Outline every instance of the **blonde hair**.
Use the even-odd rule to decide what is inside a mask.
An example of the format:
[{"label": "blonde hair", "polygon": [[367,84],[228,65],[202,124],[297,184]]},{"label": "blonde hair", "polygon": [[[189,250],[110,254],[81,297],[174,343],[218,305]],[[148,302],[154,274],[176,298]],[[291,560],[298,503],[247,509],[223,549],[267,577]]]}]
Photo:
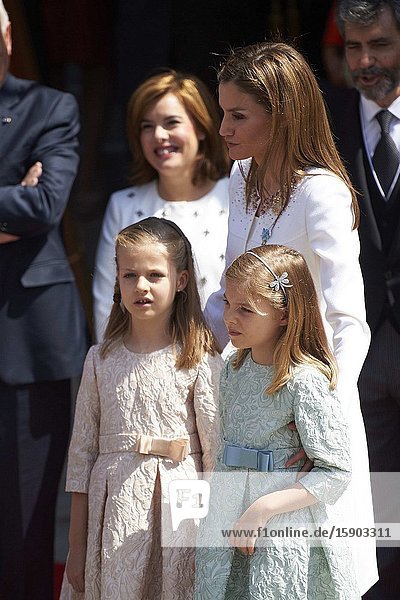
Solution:
[{"label": "blonde hair", "polygon": [[193,175],[193,185],[208,179],[216,181],[229,173],[230,163],[226,146],[218,132],[220,120],[216,102],[204,83],[194,76],[179,73],[172,70],[151,77],[139,86],[130,98],[127,113],[127,129],[129,142],[133,159],[133,166],[131,180],[132,185],[140,185],[150,182],[158,177],[157,171],[149,164],[144,155],[141,143],[141,122],[145,113],[157,100],[170,93],[177,97],[193,121],[197,133],[205,134],[204,140],[199,140],[199,152]]},{"label": "blonde hair", "polygon": [[[251,250],[267,263],[271,270],[279,277],[286,271],[292,287],[285,287],[285,294],[280,287],[277,291],[269,285],[275,279],[263,263],[250,253],[244,253],[235,260],[226,271],[225,279],[234,282],[243,291],[252,307],[256,308],[258,299],[265,299],[275,308],[282,312],[287,317],[287,325],[283,326],[274,353],[274,363],[275,371],[273,381],[265,392],[269,394],[277,392],[292,376],[294,367],[305,364],[312,365],[321,371],[329,380],[331,389],[335,388],[337,377],[336,362],[328,344],[320,313],[316,291],[310,272],[301,254],[294,250],[284,246],[274,245],[264,245]],[[233,363],[234,368],[240,368],[251,349],[239,349]]]},{"label": "blonde hair", "polygon": [[354,217],[354,227],[358,226],[359,218],[359,209],[355,192],[334,143],[323,98],[312,70],[302,55],[289,45],[279,42],[264,42],[244,47],[232,52],[220,69],[218,75],[219,84],[233,82],[243,92],[250,95],[265,108],[266,113],[271,116],[271,128],[270,143],[266,144],[264,158],[259,166],[252,160],[246,183],[246,204],[256,191],[263,195],[264,182],[268,167],[276,156],[281,158],[281,163],[276,174],[282,193],[281,210],[287,205],[291,192],[293,176],[300,178],[304,177],[306,167],[317,167],[327,169],[342,179],[347,185],[352,195],[352,206]]},{"label": "blonde hair", "polygon": [[[149,217],[125,228],[119,233],[116,239],[116,262],[118,274],[118,251],[119,247],[128,248],[137,248],[144,245],[162,244],[165,248],[178,273],[187,270],[188,274],[188,280],[186,288],[181,293],[176,293],[170,323],[169,331],[172,343],[181,347],[180,351],[177,355],[176,365],[178,369],[195,367],[207,351],[213,355],[219,350],[212,333],[206,324],[203,316],[196,281],[195,271],[190,242],[176,224],[168,220],[155,217]],[[114,292],[114,302],[105,332],[100,354],[104,358],[116,345],[120,343],[129,330],[131,317],[129,313],[121,307],[121,296],[117,274]]]}]

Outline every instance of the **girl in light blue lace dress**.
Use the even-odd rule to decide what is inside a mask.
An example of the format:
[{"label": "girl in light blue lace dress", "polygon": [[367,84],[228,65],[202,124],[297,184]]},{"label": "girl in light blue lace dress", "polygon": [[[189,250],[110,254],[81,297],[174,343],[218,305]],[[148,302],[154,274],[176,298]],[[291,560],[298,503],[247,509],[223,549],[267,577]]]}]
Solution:
[{"label": "girl in light blue lace dress", "polygon": [[[336,502],[348,485],[351,475],[348,429],[335,390],[336,366],[325,335],[312,278],[303,258],[298,252],[283,246],[267,245],[248,251],[235,260],[227,270],[224,318],[232,343],[239,350],[228,359],[221,377],[220,392],[221,437],[215,472],[212,477],[210,507],[198,541],[195,594],[196,600],[354,600],[360,597],[349,542],[338,536],[345,524],[342,504],[339,512]],[[313,462],[311,472],[297,474],[302,465],[286,469],[285,462],[302,447]],[[288,426],[293,421],[296,428]]]}]

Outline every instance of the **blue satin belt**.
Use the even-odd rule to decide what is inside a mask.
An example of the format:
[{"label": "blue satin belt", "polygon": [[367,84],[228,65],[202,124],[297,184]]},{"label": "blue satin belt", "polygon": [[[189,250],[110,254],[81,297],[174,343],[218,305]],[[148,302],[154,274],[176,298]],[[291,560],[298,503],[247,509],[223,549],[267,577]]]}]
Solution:
[{"label": "blue satin belt", "polygon": [[259,450],[251,448],[247,448],[226,444],[225,444],[223,456],[223,462],[226,466],[248,468],[263,472],[274,471],[273,450]]}]

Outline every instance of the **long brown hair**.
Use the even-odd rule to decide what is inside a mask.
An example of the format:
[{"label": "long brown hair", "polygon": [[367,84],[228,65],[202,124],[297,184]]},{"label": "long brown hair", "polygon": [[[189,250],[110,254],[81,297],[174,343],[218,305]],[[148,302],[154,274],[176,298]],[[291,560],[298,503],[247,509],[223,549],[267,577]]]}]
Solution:
[{"label": "long brown hair", "polygon": [[287,205],[291,192],[293,176],[300,178],[304,177],[306,168],[315,167],[327,169],[340,178],[346,183],[351,193],[355,228],[359,221],[359,209],[355,192],[334,143],[323,98],[312,70],[302,55],[292,47],[280,42],[262,42],[233,51],[219,70],[218,77],[219,84],[233,82],[243,92],[250,95],[259,103],[265,107],[265,112],[272,116],[270,143],[266,144],[264,159],[258,167],[253,159],[246,180],[246,193],[247,203],[256,190],[263,196],[264,181],[269,166],[277,156],[281,159],[279,170],[276,175],[282,191],[282,209]]},{"label": "long brown hair", "polygon": [[[256,300],[260,298],[266,299],[275,308],[282,312],[287,317],[287,325],[283,327],[275,349],[273,362],[275,369],[274,378],[266,393],[271,394],[279,390],[291,377],[296,366],[305,364],[314,366],[328,378],[331,388],[336,386],[337,372],[336,363],[328,344],[319,308],[317,295],[311,274],[304,259],[300,253],[287,247],[278,245],[264,245],[251,250],[264,261],[277,276],[287,273],[291,287],[276,290],[269,285],[275,279],[264,264],[249,252],[243,254],[236,259],[226,271],[226,279],[238,285],[249,300],[250,305],[257,306]],[[239,369],[251,349],[239,349],[232,365]]]},{"label": "long brown hair", "polygon": [[140,135],[141,122],[146,111],[158,100],[169,93],[175,95],[182,104],[193,121],[196,131],[205,135],[204,140],[199,140],[199,152],[193,175],[193,184],[200,183],[208,179],[216,181],[229,173],[230,163],[225,143],[219,135],[220,118],[216,102],[205,84],[195,76],[183,74],[172,70],[150,77],[137,88],[130,99],[127,112],[127,127],[128,137],[133,159],[131,182],[134,185],[141,185],[150,182],[158,177],[157,171],[149,164],[144,155],[141,144]]},{"label": "long brown hair", "polygon": [[137,248],[144,245],[162,244],[165,248],[178,273],[188,270],[188,282],[184,291],[175,295],[174,304],[171,316],[169,333],[173,344],[180,346],[180,351],[177,355],[176,365],[178,369],[195,367],[207,351],[213,355],[219,350],[212,333],[206,324],[202,313],[199,295],[197,288],[194,263],[190,243],[178,226],[169,220],[155,217],[149,217],[127,227],[120,231],[116,239],[116,254],[117,276],[114,291],[114,301],[104,335],[104,340],[101,347],[100,355],[104,358],[123,338],[129,330],[131,316],[121,305],[121,297],[118,279],[118,251],[119,247],[130,248]]}]

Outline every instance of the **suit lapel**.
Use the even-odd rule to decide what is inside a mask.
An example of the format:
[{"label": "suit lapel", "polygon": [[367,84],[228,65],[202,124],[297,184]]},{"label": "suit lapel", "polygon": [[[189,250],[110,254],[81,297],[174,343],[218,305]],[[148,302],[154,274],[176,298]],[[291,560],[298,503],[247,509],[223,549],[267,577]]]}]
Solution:
[{"label": "suit lapel", "polygon": [[382,241],[376,220],[368,184],[367,172],[370,168],[368,159],[363,139],[359,108],[359,95],[355,94],[352,109],[350,112],[352,123],[349,121],[349,127],[347,131],[347,141],[344,153],[344,157],[348,156],[349,158],[347,165],[355,189],[359,192],[358,199],[360,208],[362,227],[362,235],[369,237],[375,246],[382,250]]},{"label": "suit lapel", "polygon": [[4,112],[13,107],[19,100],[21,95],[26,87],[27,81],[23,80],[20,80],[9,74],[8,74],[0,90],[0,110]]},{"label": "suit lapel", "polygon": [[[388,254],[388,259],[390,263],[393,260],[397,262],[399,261],[400,253],[400,220],[399,218],[392,240]],[[390,205],[391,204],[396,202],[400,202],[400,177],[399,177],[389,200]]]},{"label": "suit lapel", "polygon": [[17,79],[8,73],[3,85],[0,89],[0,160],[6,159],[13,139],[15,136],[15,128],[18,122],[18,112],[17,108],[21,98],[30,82]]}]

